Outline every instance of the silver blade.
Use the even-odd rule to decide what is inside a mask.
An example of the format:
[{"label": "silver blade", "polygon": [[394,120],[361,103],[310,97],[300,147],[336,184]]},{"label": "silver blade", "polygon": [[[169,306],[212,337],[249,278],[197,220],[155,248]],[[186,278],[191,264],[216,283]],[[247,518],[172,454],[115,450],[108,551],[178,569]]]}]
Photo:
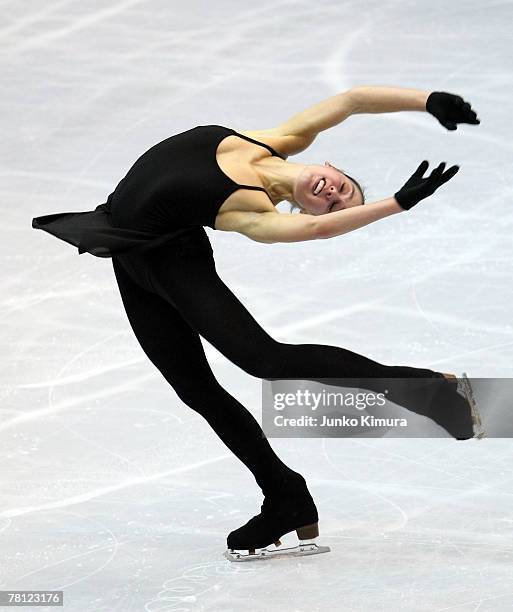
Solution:
[{"label": "silver blade", "polygon": [[227,550],[223,553],[226,558],[233,562],[240,562],[262,560],[267,560],[276,557],[283,557],[290,556],[294,557],[318,554],[328,552],[331,550],[329,546],[321,546],[311,542],[300,542],[297,546],[288,548],[278,549],[278,548],[269,550],[265,548],[259,550],[253,554],[248,553],[244,554],[236,551]]}]

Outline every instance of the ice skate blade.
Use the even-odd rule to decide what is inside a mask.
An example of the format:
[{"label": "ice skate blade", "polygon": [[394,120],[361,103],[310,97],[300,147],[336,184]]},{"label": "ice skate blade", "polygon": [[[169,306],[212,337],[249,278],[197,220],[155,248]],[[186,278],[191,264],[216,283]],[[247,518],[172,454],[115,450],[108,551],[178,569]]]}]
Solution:
[{"label": "ice skate blade", "polygon": [[461,378],[458,379],[458,383],[457,392],[468,401],[471,408],[472,419],[473,423],[474,438],[479,439],[487,437],[484,427],[482,423],[473,391],[470,381],[466,373],[463,371]]},{"label": "ice skate blade", "polygon": [[302,542],[300,541],[298,545],[294,547],[272,550],[265,548],[260,549],[253,554],[245,554],[231,550],[226,550],[223,554],[229,561],[236,562],[240,562],[262,560],[268,560],[275,557],[285,557],[289,556],[294,557],[319,554],[331,551],[330,546],[320,546],[313,542]]}]

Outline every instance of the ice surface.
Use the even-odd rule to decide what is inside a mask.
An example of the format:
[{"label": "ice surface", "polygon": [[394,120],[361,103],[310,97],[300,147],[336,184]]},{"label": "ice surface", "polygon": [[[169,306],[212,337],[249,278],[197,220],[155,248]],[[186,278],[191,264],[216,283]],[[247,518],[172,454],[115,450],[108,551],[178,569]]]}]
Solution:
[{"label": "ice surface", "polygon": [[[146,358],[129,328],[109,261],[97,259],[30,227],[31,217],[54,212],[90,210],[103,201],[140,153],[161,139],[199,124],[220,123],[243,131],[271,127],[312,104],[357,84],[390,85],[456,92],[471,102],[482,122],[448,133],[432,116],[418,112],[355,116],[324,134],[293,162],[322,164],[327,159],[363,182],[370,202],[394,193],[423,159],[462,165],[456,178],[409,213],[388,218],[353,233],[327,241],[267,245],[208,229],[220,274],[266,330],[280,341],[337,344],[389,364],[414,365],[482,377],[510,377],[513,358],[512,147],[512,2],[443,1],[279,2],[120,0],[116,2],[8,0],[2,4],[1,193],[4,216],[0,246],[2,274],[0,589],[64,589],[66,611],[237,611],[242,609],[297,612],[320,610],[493,612],[513,609],[513,454],[510,439],[458,442],[451,439],[271,440],[283,460],[306,476],[319,509],[321,532],[331,554],[239,566],[223,559],[226,534],[258,512],[262,499],[250,473],[229,453],[201,418],[186,407]],[[260,380],[245,373],[204,342],[218,380],[260,419]]]}]

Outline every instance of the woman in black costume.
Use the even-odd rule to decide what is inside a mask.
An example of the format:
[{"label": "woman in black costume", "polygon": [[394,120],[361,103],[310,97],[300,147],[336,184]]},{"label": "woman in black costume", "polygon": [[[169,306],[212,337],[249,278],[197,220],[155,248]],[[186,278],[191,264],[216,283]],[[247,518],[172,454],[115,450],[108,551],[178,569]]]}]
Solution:
[{"label": "woman in black costume", "polygon": [[[443,386],[458,414],[449,416],[442,410],[428,415],[458,439],[473,437],[469,406],[454,390],[453,376],[426,369],[384,365],[337,346],[280,343],[268,334],[218,276],[210,243],[203,226],[224,231],[235,231],[262,243],[306,241],[334,237],[411,208],[455,175],[459,167],[441,164],[425,177],[429,162],[424,161],[393,197],[364,205],[364,195],[357,181],[330,164],[310,165],[287,162],[285,158],[305,150],[321,131],[334,127],[353,114],[405,111],[429,111],[447,130],[455,130],[458,123],[479,124],[476,114],[459,95],[402,88],[359,86],[318,103],[272,129],[242,132],[218,125],[197,126],[154,145],[137,160],[106,201],[91,212],[51,214],[33,219],[32,227],[46,231],[93,255],[112,258],[113,267],[127,316],[142,349],[186,404],[203,416],[230,450],[251,470],[265,497],[260,513],[227,537],[228,548],[250,550],[267,546],[294,529],[302,540],[318,534],[318,514],[303,477],[286,466],[277,456],[251,413],[219,385],[205,357],[200,335],[246,372],[262,379],[393,378],[442,378]],[[285,199],[300,209],[300,214],[278,212],[274,207]]]}]

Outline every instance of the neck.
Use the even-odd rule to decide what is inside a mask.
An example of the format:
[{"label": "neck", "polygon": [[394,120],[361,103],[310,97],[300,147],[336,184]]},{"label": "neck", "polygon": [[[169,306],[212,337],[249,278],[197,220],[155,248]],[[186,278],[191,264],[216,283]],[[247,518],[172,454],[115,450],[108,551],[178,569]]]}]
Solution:
[{"label": "neck", "polygon": [[295,203],[293,192],[295,183],[299,174],[306,168],[305,164],[291,163],[274,156],[272,157],[267,157],[255,163],[254,167],[261,181],[264,188],[269,195],[274,205],[284,200]]}]

